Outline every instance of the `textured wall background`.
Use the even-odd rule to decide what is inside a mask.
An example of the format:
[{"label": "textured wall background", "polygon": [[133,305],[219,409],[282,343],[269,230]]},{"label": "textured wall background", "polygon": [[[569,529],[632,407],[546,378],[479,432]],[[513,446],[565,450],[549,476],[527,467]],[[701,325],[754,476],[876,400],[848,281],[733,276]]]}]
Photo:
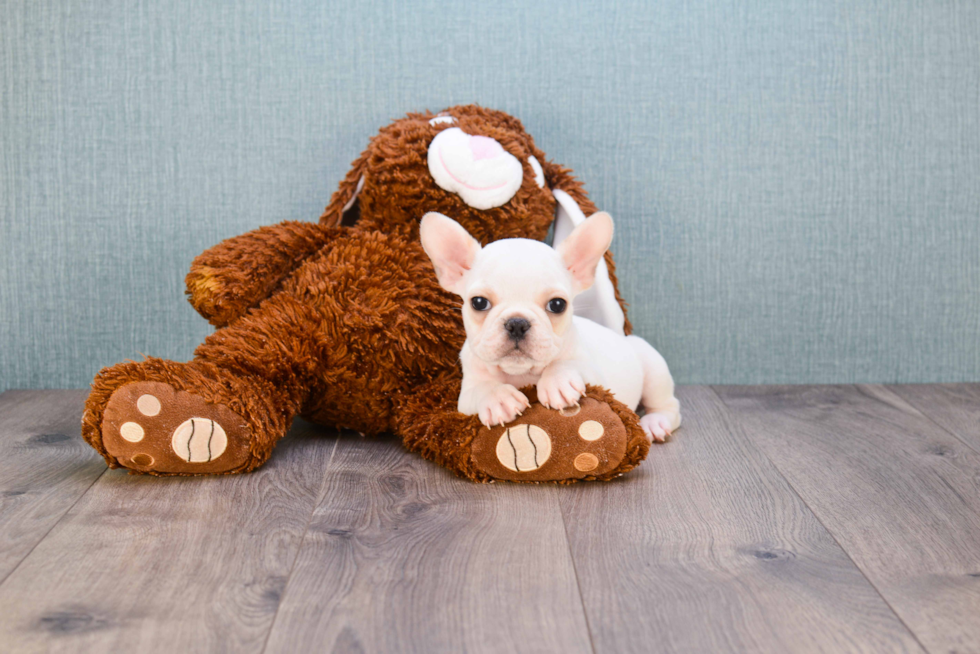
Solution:
[{"label": "textured wall background", "polygon": [[185,360],[209,329],[183,299],[183,277],[194,255],[223,238],[284,219],[316,219],[341,176],[378,127],[406,111],[474,101],[519,115],[548,156],[576,169],[599,205],[619,219],[616,251],[635,325],[664,353],[681,382],[980,381],[980,2],[964,1],[784,1],[486,2],[464,8],[433,0],[380,2],[135,0],[24,0],[0,2],[0,388],[84,386],[101,366],[144,353]]}]

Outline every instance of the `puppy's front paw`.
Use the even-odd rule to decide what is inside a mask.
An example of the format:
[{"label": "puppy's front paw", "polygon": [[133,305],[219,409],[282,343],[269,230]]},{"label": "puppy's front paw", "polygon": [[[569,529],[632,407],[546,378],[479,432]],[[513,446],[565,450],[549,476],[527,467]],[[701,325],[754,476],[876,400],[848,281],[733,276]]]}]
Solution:
[{"label": "puppy's front paw", "polygon": [[651,442],[664,442],[671,436],[672,428],[672,421],[671,417],[663,413],[646,413],[640,420],[640,424],[642,428]]},{"label": "puppy's front paw", "polygon": [[478,407],[478,414],[481,422],[489,428],[495,425],[501,425],[513,420],[530,405],[528,398],[511,384],[501,384],[485,395],[480,401]]},{"label": "puppy's front paw", "polygon": [[546,370],[536,385],[539,402],[549,409],[561,409],[575,405],[585,392],[585,385],[582,375],[578,370],[568,367],[563,367],[553,370]]}]

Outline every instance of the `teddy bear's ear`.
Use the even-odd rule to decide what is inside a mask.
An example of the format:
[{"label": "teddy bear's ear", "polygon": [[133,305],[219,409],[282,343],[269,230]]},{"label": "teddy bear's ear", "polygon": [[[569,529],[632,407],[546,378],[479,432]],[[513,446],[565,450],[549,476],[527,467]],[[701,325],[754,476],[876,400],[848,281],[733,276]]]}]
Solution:
[{"label": "teddy bear's ear", "polygon": [[[594,283],[589,289],[576,296],[574,304],[575,314],[603,325],[620,334],[625,334],[625,315],[622,307],[617,298],[616,291],[606,261],[602,258],[596,267]],[[546,179],[556,200],[556,215],[554,223],[553,246],[557,249],[568,237],[578,225],[586,220],[586,215],[579,203],[573,198],[572,194],[585,198],[580,183],[573,179],[567,169],[549,162],[545,168]],[[594,205],[588,202],[590,213],[595,213]]]},{"label": "teddy bear's ear", "polygon": [[326,227],[342,226],[350,226],[356,223],[359,216],[359,208],[358,197],[364,186],[366,179],[366,166],[367,154],[366,152],[353,162],[350,170],[340,184],[320,218],[320,224]]}]

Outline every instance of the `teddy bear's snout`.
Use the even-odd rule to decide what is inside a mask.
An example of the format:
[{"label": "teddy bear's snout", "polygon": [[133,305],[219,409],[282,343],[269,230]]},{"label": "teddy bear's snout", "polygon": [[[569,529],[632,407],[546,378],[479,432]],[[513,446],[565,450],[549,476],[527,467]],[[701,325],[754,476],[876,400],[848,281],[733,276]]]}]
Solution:
[{"label": "teddy bear's snout", "polygon": [[482,210],[502,206],[516,194],[523,181],[523,166],[516,157],[505,150],[499,142],[490,137],[468,134],[458,127],[443,129],[433,140],[428,149],[427,162],[430,174],[440,188],[458,195],[470,206]]}]

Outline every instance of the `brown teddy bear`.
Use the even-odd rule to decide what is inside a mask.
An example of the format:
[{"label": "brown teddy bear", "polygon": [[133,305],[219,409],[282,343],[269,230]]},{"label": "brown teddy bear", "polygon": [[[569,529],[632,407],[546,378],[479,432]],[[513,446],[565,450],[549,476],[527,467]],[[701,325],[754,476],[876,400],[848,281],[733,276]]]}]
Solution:
[{"label": "brown teddy bear", "polygon": [[[601,388],[589,387],[579,406],[559,412],[537,405],[533,387],[523,389],[533,405],[511,424],[490,428],[456,410],[461,378],[458,355],[465,338],[458,299],[441,289],[419,241],[418,222],[428,210],[452,216],[482,243],[512,236],[545,240],[553,221],[557,238],[595,208],[568,170],[547,160],[516,118],[470,104],[439,113],[410,114],[382,129],[356,161],[318,222],[286,222],[230,238],[196,258],[186,279],[190,303],[218,329],[196,349],[194,360],[184,363],[153,358],[106,367],[95,378],[83,418],[83,436],[113,466],[156,475],[193,475],[247,472],[264,463],[297,415],[319,424],[350,428],[366,434],[395,433],[411,449],[471,480],[554,481],[609,479],[634,468],[647,455],[649,444],[633,412]],[[580,303],[592,318],[628,333],[622,301],[616,289],[612,257],[608,254],[591,299]]]}]

